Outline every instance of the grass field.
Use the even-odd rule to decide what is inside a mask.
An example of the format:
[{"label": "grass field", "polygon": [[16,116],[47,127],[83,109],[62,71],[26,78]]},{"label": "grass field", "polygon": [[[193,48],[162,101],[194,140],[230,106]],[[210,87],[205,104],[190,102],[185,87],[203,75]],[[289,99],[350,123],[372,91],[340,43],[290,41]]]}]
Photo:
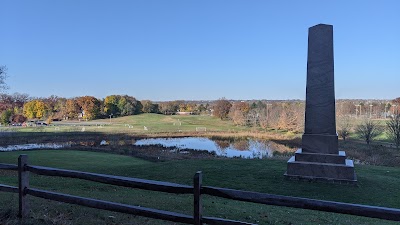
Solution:
[{"label": "grass field", "polygon": [[[31,164],[86,171],[173,182],[191,185],[194,173],[200,169],[204,173],[203,182],[207,185],[276,194],[381,206],[400,208],[400,190],[397,186],[400,182],[400,168],[371,166],[356,166],[356,170],[359,181],[359,187],[345,185],[289,181],[282,178],[286,168],[286,161],[278,160],[210,159],[205,160],[193,159],[154,163],[130,157],[110,154],[78,151],[52,150],[23,152],[29,155]],[[208,216],[214,216],[262,224],[397,224],[389,221],[373,219],[330,213],[246,203],[204,196],[204,213]],[[73,179],[31,175],[31,187],[33,187],[65,193],[166,210],[192,214],[192,195],[177,195],[124,188]],[[168,222],[99,210],[38,199],[31,196],[32,208],[32,217],[23,224],[175,224]],[[16,219],[18,198],[16,194],[0,193],[0,216],[1,224],[19,224]],[[13,185],[17,184],[16,173],[11,171],[1,171],[0,183]],[[16,163],[18,155],[22,152],[1,152],[0,157],[0,163]]]},{"label": "grass field", "polygon": [[215,117],[202,115],[201,116],[195,115],[182,116],[176,115],[146,114],[142,114],[138,115],[115,118],[112,118],[111,123],[109,119],[103,119],[91,121],[73,121],[53,122],[54,126],[42,127],[10,128],[15,131],[28,132],[55,132],[82,131],[82,127],[87,132],[96,132],[139,133],[161,133],[188,132],[195,132],[197,127],[204,127],[211,132],[221,131],[230,132],[246,131],[250,128],[241,126],[236,126],[230,121],[223,121]]},{"label": "grass field", "polygon": [[[172,136],[187,135],[191,136],[212,135],[223,136],[227,137],[234,136],[266,138],[278,138],[289,139],[301,137],[301,133],[294,133],[281,130],[265,129],[234,125],[232,121],[226,120],[221,120],[215,117],[204,115],[189,115],[185,116],[173,115],[149,114],[142,114],[138,115],[115,118],[111,118],[111,124],[109,119],[105,119],[90,121],[70,121],[54,122],[52,126],[42,127],[29,127],[25,128],[19,127],[6,127],[0,128],[1,131],[14,131],[15,136],[29,134],[38,133],[42,135],[57,135],[65,133],[90,132],[105,134],[119,134],[136,135],[159,136]],[[375,140],[381,142],[390,142],[386,132],[382,132]],[[347,140],[363,141],[353,130]],[[383,129],[385,125],[385,121],[381,120],[376,121]],[[207,132],[197,132],[196,129],[198,127],[206,128]]]}]

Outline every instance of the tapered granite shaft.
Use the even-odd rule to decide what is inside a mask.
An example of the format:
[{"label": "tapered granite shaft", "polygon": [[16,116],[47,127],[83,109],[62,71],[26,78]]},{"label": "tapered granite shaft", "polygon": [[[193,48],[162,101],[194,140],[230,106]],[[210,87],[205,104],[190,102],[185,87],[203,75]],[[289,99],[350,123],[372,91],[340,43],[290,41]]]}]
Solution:
[{"label": "tapered granite shaft", "polygon": [[320,24],[309,28],[308,45],[307,77],[306,98],[305,125],[305,130],[304,134],[321,134],[336,135],[335,108],[334,77],[334,66],[333,43],[333,26],[331,25]]}]

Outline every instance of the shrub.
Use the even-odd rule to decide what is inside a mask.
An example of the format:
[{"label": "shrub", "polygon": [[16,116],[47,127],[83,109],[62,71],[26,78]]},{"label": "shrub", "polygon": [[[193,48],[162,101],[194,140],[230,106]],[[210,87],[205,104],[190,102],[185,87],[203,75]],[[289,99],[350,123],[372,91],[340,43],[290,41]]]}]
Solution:
[{"label": "shrub", "polygon": [[364,139],[368,145],[372,142],[371,141],[381,133],[381,130],[376,123],[371,120],[366,120],[361,123],[361,124],[357,126],[357,132],[360,138]]}]

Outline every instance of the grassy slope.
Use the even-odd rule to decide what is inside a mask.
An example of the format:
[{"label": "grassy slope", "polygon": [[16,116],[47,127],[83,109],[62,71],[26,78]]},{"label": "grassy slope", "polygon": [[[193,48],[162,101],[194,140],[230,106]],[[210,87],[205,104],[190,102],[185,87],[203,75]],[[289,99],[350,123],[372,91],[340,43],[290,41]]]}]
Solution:
[{"label": "grassy slope", "polygon": [[[54,133],[67,132],[81,132],[83,127],[81,126],[85,126],[85,132],[117,133],[133,133],[137,134],[158,133],[196,132],[196,127],[206,127],[208,131],[214,132],[217,131],[229,132],[238,131],[249,131],[250,129],[246,127],[236,126],[230,121],[223,121],[215,117],[209,116],[188,115],[188,116],[153,114],[139,114],[141,115],[128,116],[116,118],[113,118],[111,124],[109,124],[110,119],[103,119],[86,122],[72,122],[68,123],[64,122],[55,122],[54,125],[61,124],[63,125],[68,124],[68,126],[59,126],[56,128],[52,126],[47,127],[5,128],[3,129],[25,132],[50,132]],[[147,131],[143,130],[145,125],[148,129]],[[97,124],[103,124],[102,127],[95,125]],[[132,127],[128,127],[129,124]]]},{"label": "grassy slope", "polygon": [[[51,150],[53,151],[31,151],[23,152],[29,155],[31,164],[86,171],[166,181],[190,185],[194,174],[197,170],[202,170],[204,174],[204,185],[208,185],[277,194],[382,206],[400,208],[400,191],[398,187],[400,180],[400,168],[368,166],[357,166],[356,170],[359,181],[359,187],[331,184],[288,181],[283,179],[283,174],[286,168],[286,162],[278,160],[246,160],[236,159],[190,160],[172,161],[160,163],[153,163],[125,156],[88,152]],[[208,196],[204,196],[204,210],[206,216],[215,216],[263,224],[396,224],[386,221],[329,213],[323,213],[314,211],[262,205],[232,201]],[[192,214],[192,195],[177,195],[131,189],[100,184],[74,179],[58,178],[39,176],[31,176],[31,186],[49,190],[137,205]],[[32,198],[33,208],[32,219],[25,224],[170,224],[166,222],[76,206]],[[17,204],[17,194],[0,193],[1,207],[0,205],[1,220],[12,224],[16,221],[13,217],[7,218],[16,214]],[[0,183],[16,185],[17,178],[14,172],[6,171],[0,171]],[[0,163],[16,163],[16,159],[21,152],[2,152],[0,156]]]},{"label": "grassy slope", "polygon": [[[81,132],[83,127],[86,132],[115,133],[138,134],[161,134],[159,133],[169,134],[186,132],[190,132],[191,136],[196,131],[196,127],[206,127],[208,132],[223,132],[227,134],[234,132],[247,132],[250,134],[255,132],[256,130],[258,135],[265,133],[265,131],[260,128],[255,129],[250,127],[238,126],[234,125],[232,121],[222,121],[216,117],[208,116],[189,115],[187,116],[154,114],[139,114],[141,115],[128,116],[116,118],[112,118],[112,124],[109,124],[110,120],[108,119],[103,119],[86,122],[55,122],[54,124],[70,124],[67,126],[58,126],[57,128],[52,126],[46,127],[36,127],[20,128],[11,127],[1,128],[4,130],[10,130],[22,132],[49,132],[48,135],[64,132]],[[374,140],[386,142],[390,142],[386,133],[387,132],[383,132]],[[349,140],[364,141],[354,132],[350,135]],[[278,133],[274,132],[267,132],[271,135],[281,135],[287,133],[283,131],[279,131]],[[382,120],[375,121],[384,129],[386,122]],[[287,134],[288,138],[301,135]],[[102,127],[96,126],[96,124],[104,124]],[[147,131],[143,130],[145,125],[148,129]],[[358,121],[355,123],[359,123],[362,121]],[[181,122],[179,126],[179,121]]]},{"label": "grassy slope", "polygon": [[[239,131],[246,130],[246,127],[238,127],[234,125],[231,121],[223,121],[215,117],[209,116],[204,116],[190,115],[186,116],[172,115],[148,114],[139,114],[141,115],[121,117],[113,119],[112,122],[114,124],[122,124],[120,125],[128,124],[133,126],[132,130],[144,131],[144,126],[146,126],[150,132],[176,132],[180,130],[183,131],[195,131],[197,127],[206,127],[210,131]],[[95,120],[100,122],[104,122],[108,120]]]}]

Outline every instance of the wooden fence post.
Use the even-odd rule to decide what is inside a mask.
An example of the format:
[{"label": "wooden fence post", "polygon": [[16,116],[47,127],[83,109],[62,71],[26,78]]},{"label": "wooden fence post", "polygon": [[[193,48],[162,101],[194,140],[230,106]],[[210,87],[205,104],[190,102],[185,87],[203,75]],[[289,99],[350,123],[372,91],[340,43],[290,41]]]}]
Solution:
[{"label": "wooden fence post", "polygon": [[194,224],[196,225],[200,225],[202,224],[201,219],[202,221],[202,205],[201,196],[202,178],[202,173],[201,171],[197,171],[194,177]]},{"label": "wooden fence post", "polygon": [[27,197],[26,193],[26,189],[29,188],[29,171],[26,171],[26,167],[28,164],[28,156],[24,154],[19,156],[18,161],[18,166],[19,186],[19,212],[18,216],[21,218],[25,218],[28,217],[29,213],[29,206]]}]

